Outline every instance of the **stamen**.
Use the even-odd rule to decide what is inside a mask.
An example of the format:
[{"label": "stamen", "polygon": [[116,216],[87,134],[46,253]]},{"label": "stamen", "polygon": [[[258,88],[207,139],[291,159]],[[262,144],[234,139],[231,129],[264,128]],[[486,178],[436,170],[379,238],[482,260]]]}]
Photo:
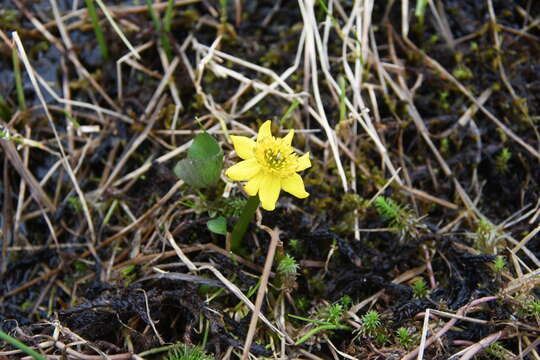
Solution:
[{"label": "stamen", "polygon": [[256,157],[259,163],[266,171],[271,173],[276,176],[283,177],[289,176],[295,172],[298,162],[298,158],[291,146],[285,143],[282,139],[277,139],[272,137],[270,138],[266,138],[258,144],[255,150]]}]

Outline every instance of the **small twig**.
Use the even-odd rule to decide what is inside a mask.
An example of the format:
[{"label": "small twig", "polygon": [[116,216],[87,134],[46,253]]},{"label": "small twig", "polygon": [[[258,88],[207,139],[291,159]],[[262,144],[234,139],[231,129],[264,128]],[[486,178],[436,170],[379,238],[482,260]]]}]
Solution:
[{"label": "small twig", "polygon": [[505,331],[499,331],[484,338],[475,344],[470,347],[463,355],[459,360],[469,360],[473,358],[476,354],[490,345],[499,339],[504,336]]},{"label": "small twig", "polygon": [[428,275],[430,282],[430,286],[432,290],[436,289],[437,285],[434,274],[431,261],[431,256],[430,256],[428,247],[426,245],[422,245],[422,249],[424,253],[426,265],[426,270],[427,268]]},{"label": "small twig", "polygon": [[[427,347],[440,338],[449,330],[454,326],[458,319],[452,319],[447,323],[436,333],[426,340],[424,346],[421,346],[410,352],[401,359],[403,360],[411,360],[421,353],[425,347]],[[465,314],[472,307],[484,303],[497,300],[500,298],[497,296],[490,296],[477,299],[464,306],[457,311],[457,314],[461,316]],[[428,325],[424,324],[424,328]],[[426,310],[426,314],[428,313]]]},{"label": "small twig", "polygon": [[264,266],[263,272],[260,278],[260,285],[258,291],[257,296],[248,331],[245,341],[242,356],[242,360],[247,360],[255,332],[258,319],[262,304],[268,284],[269,277],[275,254],[276,249],[279,243],[279,229],[277,228],[271,229],[265,226],[261,226],[262,229],[268,232],[271,238]]}]

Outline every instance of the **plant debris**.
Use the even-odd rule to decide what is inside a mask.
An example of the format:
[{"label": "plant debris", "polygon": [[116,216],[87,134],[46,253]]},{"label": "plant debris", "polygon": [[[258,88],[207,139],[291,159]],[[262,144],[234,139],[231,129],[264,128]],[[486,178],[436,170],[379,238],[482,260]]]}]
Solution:
[{"label": "plant debris", "polygon": [[[540,9],[532,0],[364,1],[91,0],[75,2],[52,0],[0,0],[0,251],[0,358],[89,359],[208,359],[215,358],[382,359],[538,359],[540,338]],[[302,173],[305,198],[281,197],[271,212],[260,208],[240,239],[231,245],[230,234],[248,203],[242,185],[231,182],[220,170],[230,168],[237,159],[231,137],[250,145],[262,123],[279,139],[294,129],[294,153],[308,154],[312,165]],[[272,155],[275,162],[283,160],[279,148]]]}]

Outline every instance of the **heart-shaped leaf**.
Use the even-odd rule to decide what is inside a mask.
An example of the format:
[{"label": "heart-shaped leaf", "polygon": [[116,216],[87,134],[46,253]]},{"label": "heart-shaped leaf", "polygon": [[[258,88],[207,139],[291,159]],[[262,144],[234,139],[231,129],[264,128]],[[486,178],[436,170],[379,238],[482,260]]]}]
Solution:
[{"label": "heart-shaped leaf", "polygon": [[207,133],[202,133],[195,137],[192,144],[188,150],[187,158],[178,162],[174,169],[175,174],[188,184],[197,187],[207,187],[215,184],[219,179],[223,165],[223,152],[218,143],[212,136]]},{"label": "heart-shaped leaf", "polygon": [[226,220],[225,218],[220,216],[220,217],[213,219],[212,219],[207,222],[207,226],[210,231],[214,233],[222,235],[226,235],[227,233],[227,225]]}]

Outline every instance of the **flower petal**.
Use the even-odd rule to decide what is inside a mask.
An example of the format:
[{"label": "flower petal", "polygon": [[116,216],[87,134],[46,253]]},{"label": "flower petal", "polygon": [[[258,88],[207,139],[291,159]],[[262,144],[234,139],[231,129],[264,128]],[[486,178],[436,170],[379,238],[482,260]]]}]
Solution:
[{"label": "flower petal", "polygon": [[302,171],[312,166],[309,158],[309,152],[308,152],[298,158],[298,164],[296,170],[297,171]]},{"label": "flower petal", "polygon": [[310,195],[305,190],[303,181],[300,175],[294,174],[289,177],[281,180],[281,186],[283,190],[298,198],[305,198]]},{"label": "flower petal", "polygon": [[283,139],[284,141],[287,145],[291,145],[294,134],[294,130],[292,128],[288,133]]},{"label": "flower petal", "polygon": [[271,137],[272,136],[271,131],[271,121],[269,120],[265,121],[261,127],[260,127],[257,138],[257,142],[259,142],[263,139],[267,137]]},{"label": "flower petal", "polygon": [[260,185],[264,176],[262,172],[259,172],[259,173],[249,180],[245,186],[244,187],[245,192],[250,196],[255,196],[259,190]]},{"label": "flower petal", "polygon": [[245,160],[238,163],[227,169],[225,173],[230,179],[237,181],[243,181],[248,180],[255,176],[260,170],[260,166],[255,158],[250,158],[252,159]]},{"label": "flower petal", "polygon": [[259,197],[261,201],[262,207],[266,210],[271,211],[275,209],[275,205],[278,199],[280,191],[281,185],[281,179],[278,177],[268,175],[264,175],[260,184],[259,191]]},{"label": "flower petal", "polygon": [[235,136],[231,135],[231,139],[233,143],[234,148],[237,154],[240,158],[245,160],[254,157],[254,153],[253,151],[256,144],[253,140],[247,137],[241,136]]}]

